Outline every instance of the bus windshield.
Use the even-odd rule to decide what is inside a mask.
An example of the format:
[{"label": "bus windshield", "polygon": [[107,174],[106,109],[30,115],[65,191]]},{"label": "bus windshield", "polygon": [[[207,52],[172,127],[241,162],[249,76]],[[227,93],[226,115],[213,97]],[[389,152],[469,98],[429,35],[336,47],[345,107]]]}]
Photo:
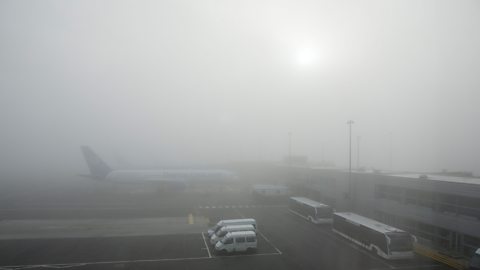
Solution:
[{"label": "bus windshield", "polygon": [[405,233],[388,233],[387,236],[390,240],[390,242],[389,247],[390,251],[412,251],[413,247],[413,240],[411,236],[409,234]]}]

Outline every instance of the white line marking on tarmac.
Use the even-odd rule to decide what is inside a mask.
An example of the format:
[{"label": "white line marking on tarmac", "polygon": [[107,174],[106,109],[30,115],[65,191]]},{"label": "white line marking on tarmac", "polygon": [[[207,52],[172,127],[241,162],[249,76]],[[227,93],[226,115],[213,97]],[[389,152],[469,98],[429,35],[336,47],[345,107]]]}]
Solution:
[{"label": "white line marking on tarmac", "polygon": [[66,268],[82,266],[91,265],[112,264],[133,263],[152,262],[175,261],[197,260],[206,259],[212,259],[212,257],[188,257],[184,258],[174,258],[152,259],[126,260],[110,261],[85,262],[81,263],[61,264],[48,264],[26,265],[18,265],[4,266],[0,266],[0,269],[5,270],[14,270],[32,268]]},{"label": "white line marking on tarmac", "polygon": [[195,206],[199,209],[215,209],[215,208],[219,209],[238,208],[282,208],[287,207],[284,205],[221,205],[217,206]]},{"label": "white line marking on tarmac", "polygon": [[401,266],[390,268],[372,268],[368,270],[387,270],[391,269],[395,270],[412,269],[420,269],[427,268],[440,267],[443,265],[439,264],[432,264],[428,265],[419,265],[405,266]]},{"label": "white line marking on tarmac", "polygon": [[265,256],[276,255],[280,255],[283,253],[279,253],[275,252],[276,253],[267,253],[249,254],[243,254],[233,255],[219,256],[213,257],[216,258],[232,258],[239,257],[256,256]]},{"label": "white line marking on tarmac", "polygon": [[36,268],[49,268],[60,269],[92,265],[115,264],[138,263],[158,262],[175,261],[202,260],[221,258],[232,258],[241,257],[256,256],[260,256],[281,255],[281,253],[261,253],[259,254],[243,254],[223,256],[205,257],[197,257],[175,258],[151,259],[128,260],[108,261],[87,262],[77,263],[55,264],[40,264],[24,265],[20,265],[0,266],[0,270],[16,270]]},{"label": "white line marking on tarmac", "polygon": [[438,267],[441,265],[437,264],[432,264],[428,265],[418,265],[406,266],[394,267],[393,269],[397,270],[406,269],[416,269],[427,268]]},{"label": "white line marking on tarmac", "polygon": [[[274,245],[270,241],[264,234],[259,231],[257,231],[257,235],[258,234],[264,238],[268,244],[269,244],[276,250],[278,254],[282,254],[282,252]],[[245,216],[237,209],[234,210],[243,218],[245,218]]]},{"label": "white line marking on tarmac", "polygon": [[276,249],[277,253],[270,253],[248,254],[242,254],[226,256],[212,256],[208,246],[205,238],[204,233],[201,233],[205,246],[206,247],[201,249],[207,249],[208,257],[197,257],[175,258],[148,259],[128,260],[106,261],[99,261],[83,262],[75,263],[53,264],[42,264],[20,265],[16,265],[0,266],[0,270],[16,270],[36,268],[48,268],[61,269],[93,265],[119,264],[134,263],[164,262],[171,261],[203,260],[219,258],[230,258],[250,256],[259,256],[280,255],[282,254],[280,250],[273,245],[264,235],[260,233],[263,238],[271,245]]},{"label": "white line marking on tarmac", "polygon": [[207,251],[210,259],[211,258],[212,258],[210,251],[208,246],[203,232],[202,233],[201,232],[202,236],[206,249],[207,247]]},{"label": "white line marking on tarmac", "polygon": [[277,252],[278,254],[282,254],[282,252],[274,245],[270,241],[263,233],[259,232],[257,233],[262,236]]}]

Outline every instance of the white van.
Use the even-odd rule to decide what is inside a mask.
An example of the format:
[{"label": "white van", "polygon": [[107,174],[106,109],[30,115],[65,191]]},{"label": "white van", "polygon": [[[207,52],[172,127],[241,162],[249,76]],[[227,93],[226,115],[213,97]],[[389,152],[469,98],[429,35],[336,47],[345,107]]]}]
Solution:
[{"label": "white van", "polygon": [[238,251],[241,252],[247,251],[248,252],[256,252],[257,248],[257,240],[256,233],[252,231],[243,231],[241,232],[231,232],[226,234],[224,238],[217,242],[214,248],[215,252],[229,253]]},{"label": "white van", "polygon": [[256,229],[257,226],[256,223],[255,219],[231,219],[229,220],[221,220],[214,226],[208,230],[208,236],[210,237],[224,226],[237,225],[251,225]]},{"label": "white van", "polygon": [[230,232],[245,231],[256,231],[254,227],[251,225],[229,225],[223,227],[211,236],[210,241],[211,244],[214,245],[223,238],[226,234]]}]

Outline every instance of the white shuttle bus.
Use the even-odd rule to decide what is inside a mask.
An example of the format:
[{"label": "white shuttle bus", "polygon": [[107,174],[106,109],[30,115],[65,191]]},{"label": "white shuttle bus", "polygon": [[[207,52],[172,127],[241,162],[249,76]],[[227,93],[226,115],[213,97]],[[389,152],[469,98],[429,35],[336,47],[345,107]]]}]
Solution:
[{"label": "white shuttle bus", "polygon": [[409,259],[414,257],[413,244],[416,240],[416,238],[410,234],[402,230],[356,214],[348,212],[338,213],[339,212],[333,214],[333,221],[332,230],[343,237],[359,245],[385,259]]},{"label": "white shuttle bus", "polygon": [[212,237],[212,235],[219,231],[222,227],[226,226],[237,225],[252,225],[255,229],[256,230],[257,225],[255,219],[248,218],[250,219],[236,219],[224,220],[220,220],[218,223],[208,230],[208,237]]},{"label": "white shuttle bus", "polygon": [[331,223],[332,219],[333,209],[329,206],[325,204],[303,197],[290,197],[289,202],[289,210],[293,213],[306,219],[315,224],[320,224]]}]

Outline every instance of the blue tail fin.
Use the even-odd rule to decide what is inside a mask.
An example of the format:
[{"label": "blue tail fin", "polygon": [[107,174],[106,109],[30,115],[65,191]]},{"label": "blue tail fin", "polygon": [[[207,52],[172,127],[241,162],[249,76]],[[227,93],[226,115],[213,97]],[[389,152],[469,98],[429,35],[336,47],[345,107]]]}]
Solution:
[{"label": "blue tail fin", "polygon": [[110,167],[91,149],[87,146],[81,146],[81,149],[86,162],[89,168],[90,172],[89,178],[90,177],[94,179],[101,180],[105,179],[108,174],[112,171]]}]

